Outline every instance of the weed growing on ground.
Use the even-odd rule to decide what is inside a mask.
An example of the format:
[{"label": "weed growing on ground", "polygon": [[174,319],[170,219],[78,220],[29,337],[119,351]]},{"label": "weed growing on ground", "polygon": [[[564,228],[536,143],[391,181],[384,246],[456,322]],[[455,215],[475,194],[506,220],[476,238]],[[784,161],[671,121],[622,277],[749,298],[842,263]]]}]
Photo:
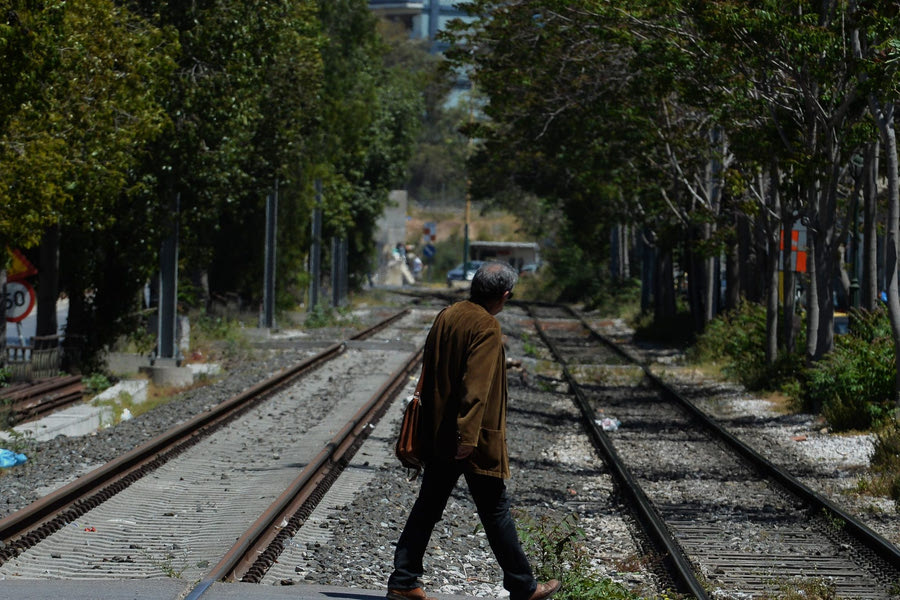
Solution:
[{"label": "weed growing on ground", "polygon": [[814,578],[812,579],[794,579],[778,584],[779,592],[773,596],[766,595],[761,597],[762,600],[838,600],[835,585],[821,578]]},{"label": "weed growing on ground", "polygon": [[358,326],[359,322],[358,318],[354,316],[349,308],[343,307],[336,309],[326,306],[320,303],[314,306],[307,314],[304,324],[307,328],[319,328],[337,326]]},{"label": "weed growing on ground", "polygon": [[539,353],[538,346],[531,341],[531,336],[525,332],[522,337],[523,341],[523,351],[526,356],[534,358],[539,358]]},{"label": "weed growing on ground", "polygon": [[106,424],[102,411],[100,417],[100,427],[113,426],[121,422],[123,416],[126,408],[130,411],[134,403],[131,394],[123,391],[119,393],[117,397],[103,400],[95,400],[93,404],[100,407],[107,407],[111,413],[110,422]]},{"label": "weed growing on ground", "polygon": [[[545,515],[538,519],[517,511],[516,516],[520,539],[527,555],[532,557],[535,576],[539,580],[560,579],[563,588],[555,597],[559,600],[642,600],[642,597],[611,579],[599,576],[591,566],[589,554],[584,544],[585,534],[578,524],[578,516],[572,513],[557,520]],[[647,600],[676,600],[677,595],[664,594]],[[639,562],[635,559],[632,563],[632,567]]]},{"label": "weed growing on ground", "polygon": [[176,556],[169,552],[162,558],[156,558],[148,552],[142,550],[141,553],[148,561],[152,565],[158,568],[166,577],[174,579],[180,579],[188,566],[187,561],[187,552],[181,557],[179,562],[184,562],[180,567],[175,565]]},{"label": "weed growing on ground", "polygon": [[900,507],[900,422],[893,418],[887,421],[876,433],[873,451],[870,461],[871,468],[870,477],[860,482],[857,488],[875,495],[887,495],[893,499],[896,506]]},{"label": "weed growing on ground", "polygon": [[245,333],[244,326],[239,320],[207,315],[199,315],[193,320],[194,324],[191,329],[191,346],[194,351],[213,360],[219,357],[229,360],[240,360],[252,356],[252,347]]},{"label": "weed growing on ground", "polygon": [[[6,428],[5,431],[7,438],[3,443],[3,447],[17,453],[28,453],[31,449],[31,443],[34,439],[29,435],[11,428]],[[0,470],[0,474],[4,473],[4,470]]]},{"label": "weed growing on ground", "polygon": [[94,373],[82,379],[83,384],[85,389],[85,393],[92,395],[96,395],[109,388],[112,384],[107,376],[101,373]]},{"label": "weed growing on ground", "polygon": [[10,399],[0,398],[0,429],[7,429],[13,426],[12,402]]}]

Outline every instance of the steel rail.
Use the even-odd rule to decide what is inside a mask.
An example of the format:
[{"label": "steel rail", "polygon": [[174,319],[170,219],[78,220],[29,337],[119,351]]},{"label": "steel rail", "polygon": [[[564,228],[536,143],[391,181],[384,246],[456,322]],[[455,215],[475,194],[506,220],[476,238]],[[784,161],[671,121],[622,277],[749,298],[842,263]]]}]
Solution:
[{"label": "steel rail", "polygon": [[63,407],[74,404],[82,400],[84,391],[84,386],[79,375],[68,375],[45,379],[31,384],[14,385],[0,390],[0,402],[8,403],[9,417],[10,423],[14,425],[25,423],[55,411]]},{"label": "steel rail", "polygon": [[[288,487],[258,518],[235,543],[223,557],[186,596],[184,600],[196,600],[204,595],[214,583],[240,581],[258,583],[281,552],[287,539],[293,536],[355,453],[361,443],[370,433],[370,425],[381,417],[388,404],[404,386],[409,375],[420,362],[424,350],[421,346],[402,367],[397,370],[308,464]],[[280,526],[287,521],[287,527]]]},{"label": "steel rail", "polygon": [[546,335],[529,303],[519,303],[530,316],[539,335],[562,368],[563,373],[575,397],[575,402],[583,417],[583,422],[592,440],[603,456],[605,462],[621,486],[622,490],[631,500],[637,516],[651,540],[662,552],[663,560],[669,564],[669,572],[673,574],[678,592],[691,594],[698,600],[709,600],[709,596],[695,573],[692,565],[656,509],[619,456],[608,436],[595,422],[590,404],[580,385],[571,373],[565,360],[552,340]]},{"label": "steel rail", "polygon": [[[290,368],[284,370],[139,446],[0,520],[0,565],[64,526],[195,444],[219,427],[255,406],[296,378],[334,358],[346,350],[346,342],[338,342]],[[369,336],[408,314],[408,308],[356,334],[350,339],[359,340]]]},{"label": "steel rail", "polygon": [[752,465],[761,473],[772,478],[816,511],[823,511],[831,517],[832,522],[841,522],[843,529],[893,567],[900,570],[900,549],[863,523],[857,518],[807,486],[785,470],[770,461],[729,432],[715,420],[653,373],[648,365],[626,352],[614,342],[592,328],[581,315],[567,306],[570,313],[582,323],[592,335],[612,350],[641,368],[645,376],[650,381],[669,398],[676,402]]}]

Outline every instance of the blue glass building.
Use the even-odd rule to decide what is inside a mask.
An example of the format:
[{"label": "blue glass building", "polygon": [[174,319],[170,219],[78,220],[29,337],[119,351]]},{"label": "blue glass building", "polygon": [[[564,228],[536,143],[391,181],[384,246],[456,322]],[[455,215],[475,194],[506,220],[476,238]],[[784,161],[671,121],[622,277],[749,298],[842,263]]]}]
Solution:
[{"label": "blue glass building", "polygon": [[[369,7],[376,14],[384,18],[394,21],[402,22],[410,32],[411,37],[415,39],[427,39],[434,40],[438,31],[451,19],[465,17],[464,13],[455,7],[458,0],[429,0],[413,1],[391,0],[369,0]],[[434,51],[441,51],[440,47],[434,47]]]}]

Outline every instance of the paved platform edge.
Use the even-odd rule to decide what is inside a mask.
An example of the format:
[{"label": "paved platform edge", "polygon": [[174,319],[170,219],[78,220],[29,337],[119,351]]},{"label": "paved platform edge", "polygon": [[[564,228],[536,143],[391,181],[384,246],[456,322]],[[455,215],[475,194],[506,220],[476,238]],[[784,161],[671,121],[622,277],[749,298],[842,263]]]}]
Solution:
[{"label": "paved platform edge", "polygon": [[[8,579],[0,581],[0,598],[12,600],[182,600],[194,587],[190,583],[174,579],[136,580],[55,580]],[[280,600],[290,598],[296,600],[372,600],[385,598],[386,590],[367,590],[326,586],[291,585],[287,586],[266,586],[242,583],[214,583],[202,596],[202,600]],[[473,597],[430,593],[428,594],[440,600],[478,600]]]}]

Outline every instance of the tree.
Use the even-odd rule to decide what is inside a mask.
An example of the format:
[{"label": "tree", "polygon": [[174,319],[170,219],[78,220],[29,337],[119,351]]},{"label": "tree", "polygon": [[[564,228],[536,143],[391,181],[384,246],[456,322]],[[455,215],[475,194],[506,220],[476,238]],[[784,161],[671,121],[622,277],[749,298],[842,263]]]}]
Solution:
[{"label": "tree", "polygon": [[[898,280],[900,245],[900,182],[897,177],[900,167],[896,136],[895,112],[900,88],[900,71],[897,67],[897,61],[900,56],[900,27],[897,23],[896,6],[890,3],[868,3],[864,10],[854,2],[850,2],[850,11],[855,26],[851,33],[853,55],[861,64],[859,80],[866,98],[871,115],[876,124],[885,153],[888,203],[886,254],[887,303],[894,341],[895,356],[900,356],[900,286]],[[900,408],[900,359],[896,364],[895,387],[895,403]]]},{"label": "tree", "polygon": [[359,286],[371,269],[374,256],[373,240],[376,223],[387,203],[389,191],[398,187],[405,180],[407,163],[421,123],[425,75],[418,66],[410,70],[406,62],[391,63],[399,57],[396,50],[393,54],[376,27],[376,21],[366,2],[359,0],[319,0],[319,14],[327,41],[321,49],[325,75],[322,113],[316,137],[311,146],[313,152],[304,168],[306,180],[320,179],[323,184],[324,237],[347,238],[349,247],[349,264],[352,285]]},{"label": "tree", "polygon": [[[0,203],[5,207],[0,217],[0,248],[9,245],[27,248],[37,244],[45,230],[64,222],[99,230],[116,219],[110,204],[129,192],[127,182],[141,155],[134,151],[161,133],[167,119],[158,102],[160,82],[165,80],[176,47],[165,33],[140,20],[124,8],[106,0],[77,0],[70,2],[44,2],[42,7],[24,2],[13,2],[0,29],[0,56],[5,66],[0,79]],[[0,320],[0,343],[5,344],[5,319]]]}]

